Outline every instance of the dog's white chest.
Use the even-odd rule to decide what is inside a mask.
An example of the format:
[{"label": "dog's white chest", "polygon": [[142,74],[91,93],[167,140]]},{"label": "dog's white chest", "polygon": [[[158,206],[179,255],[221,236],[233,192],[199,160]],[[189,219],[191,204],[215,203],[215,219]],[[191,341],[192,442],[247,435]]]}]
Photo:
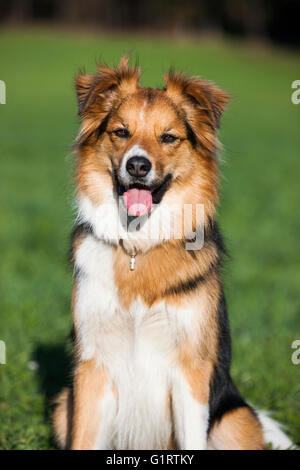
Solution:
[{"label": "dog's white chest", "polygon": [[96,359],[98,363],[108,369],[111,380],[118,392],[118,406],[116,416],[116,432],[115,439],[117,448],[157,448],[168,440],[170,432],[170,422],[166,418],[168,411],[167,402],[173,369],[172,360],[177,337],[183,327],[177,319],[181,317],[176,310],[162,302],[149,309],[139,298],[126,311],[121,305],[113,276],[113,249],[89,235],[82,243],[77,251],[75,263],[79,271],[75,315],[80,352],[83,360]]},{"label": "dog's white chest", "polygon": [[[175,337],[172,333],[177,319],[176,312],[162,302],[149,309],[139,297],[130,305],[129,309],[124,309],[119,299],[118,293],[113,274],[113,248],[91,236],[87,236],[78,249],[75,256],[75,265],[78,272],[78,282],[76,298],[75,318],[83,359],[89,359],[99,355],[99,360],[105,362],[105,355],[109,354],[110,364],[114,351],[120,360],[119,353],[131,352],[131,358],[136,356],[142,347],[153,348],[153,354],[161,353],[167,354]],[[128,266],[129,281],[130,283],[130,271]]]}]

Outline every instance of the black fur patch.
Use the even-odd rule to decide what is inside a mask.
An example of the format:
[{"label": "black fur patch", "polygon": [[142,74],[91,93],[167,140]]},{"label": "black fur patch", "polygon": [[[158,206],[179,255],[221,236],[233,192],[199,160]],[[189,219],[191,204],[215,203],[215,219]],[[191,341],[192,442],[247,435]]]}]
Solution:
[{"label": "black fur patch", "polygon": [[154,90],[152,88],[148,88],[144,91],[146,92],[146,97],[148,104],[152,103],[154,101],[155,95]]},{"label": "black fur patch", "polygon": [[71,236],[71,241],[72,245],[73,243],[75,240],[75,239],[84,234],[93,234],[93,230],[89,223],[82,223],[77,225],[76,225],[73,230]]},{"label": "black fur patch", "polygon": [[110,119],[110,113],[108,113],[101,123],[96,132],[96,137],[98,140],[100,136],[106,131],[109,119]]},{"label": "black fur patch", "polygon": [[212,264],[203,275],[199,275],[189,279],[185,281],[180,282],[177,284],[168,288],[165,292],[164,294],[167,295],[179,295],[186,294],[196,289],[201,283],[205,282],[211,273],[216,269],[216,265]]},{"label": "black fur patch", "polygon": [[80,223],[82,224],[75,225],[71,234],[71,244],[69,254],[69,260],[70,262],[74,262],[73,255],[73,245],[76,239],[84,234],[93,234],[93,230],[91,226],[87,223]]},{"label": "black fur patch", "polygon": [[152,200],[154,204],[156,204],[160,203],[161,200],[165,193],[168,189],[172,181],[173,176],[169,173],[170,174],[167,174],[163,181],[163,182],[158,188],[153,191],[152,192]]},{"label": "black fur patch", "polygon": [[74,346],[76,339],[75,329],[74,326],[73,326],[70,331],[68,335],[68,338]]},{"label": "black fur patch", "polygon": [[231,353],[231,346],[229,322],[227,312],[225,297],[222,291],[222,293],[218,308],[218,315],[217,319],[218,325],[218,361],[213,373],[210,385],[209,412],[209,431],[214,423],[222,418],[224,414],[234,409],[241,407],[249,407],[234,384],[230,375]]},{"label": "black fur patch", "polygon": [[[217,223],[211,219],[209,219],[208,224],[204,230],[204,244],[210,242],[216,245],[217,250],[219,255],[219,264],[221,265],[224,256],[228,256],[228,252],[226,248],[222,237]],[[187,242],[191,243],[196,241],[196,236],[192,239],[183,239],[182,244],[184,249]],[[195,260],[197,259],[196,254],[198,250],[187,250],[189,255]]]},{"label": "black fur patch", "polygon": [[186,281],[183,281],[175,285],[168,288],[164,293],[166,295],[177,295],[186,294],[196,289],[199,285],[201,283],[205,280],[205,276],[203,276],[199,275]]},{"label": "black fur patch", "polygon": [[196,148],[197,144],[197,139],[195,134],[192,128],[186,119],[185,121],[184,119],[184,124],[186,129],[187,137],[187,138],[190,142],[191,143],[193,148]]},{"label": "black fur patch", "polygon": [[223,255],[227,255],[228,257],[228,253],[218,226],[217,222],[209,218],[208,224],[205,228],[204,233],[204,241],[206,242],[210,241],[213,242],[216,246],[219,254],[222,259]]}]

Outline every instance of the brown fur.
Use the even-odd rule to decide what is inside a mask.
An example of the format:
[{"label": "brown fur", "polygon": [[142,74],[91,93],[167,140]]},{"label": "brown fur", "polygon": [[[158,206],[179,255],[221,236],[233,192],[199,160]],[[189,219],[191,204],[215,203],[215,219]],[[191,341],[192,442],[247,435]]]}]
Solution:
[{"label": "brown fur", "polygon": [[92,449],[95,444],[101,416],[99,410],[94,404],[100,403],[104,388],[107,382],[107,374],[102,368],[98,368],[94,361],[91,360],[82,362],[78,365],[75,373],[74,390],[74,411],[73,422],[72,445],[72,449],[81,450],[85,450]]},{"label": "brown fur", "polygon": [[215,449],[226,450],[266,450],[266,445],[264,441],[262,427],[257,418],[251,409],[246,407],[233,410],[222,417],[221,421],[215,424],[210,433],[210,443]]},{"label": "brown fur", "polygon": [[72,392],[70,388],[64,388],[57,397],[54,402],[56,406],[52,417],[53,427],[55,431],[55,436],[60,448],[65,449],[71,447],[72,420],[73,416],[73,401]]},{"label": "brown fur", "polygon": [[184,353],[181,365],[183,369],[186,379],[190,387],[192,395],[199,403],[203,404],[207,404],[209,400],[209,385],[213,368],[211,362],[207,361],[201,361],[197,360],[197,355],[192,348],[188,348]]},{"label": "brown fur", "polygon": [[146,304],[150,306],[155,302],[167,297],[170,301],[172,296],[174,302],[178,301],[177,297],[167,292],[173,287],[177,285],[179,281],[185,282],[189,279],[202,275],[204,276],[212,265],[217,262],[217,254],[215,248],[210,246],[197,252],[196,259],[192,258],[189,252],[185,249],[180,241],[174,240],[167,243],[161,244],[146,253],[140,253],[136,258],[136,267],[134,271],[130,273],[130,283],[128,283],[128,266],[129,260],[128,255],[121,246],[116,249],[114,262],[115,280],[118,287],[120,298],[125,308],[127,308],[133,300],[139,296],[143,299]]}]

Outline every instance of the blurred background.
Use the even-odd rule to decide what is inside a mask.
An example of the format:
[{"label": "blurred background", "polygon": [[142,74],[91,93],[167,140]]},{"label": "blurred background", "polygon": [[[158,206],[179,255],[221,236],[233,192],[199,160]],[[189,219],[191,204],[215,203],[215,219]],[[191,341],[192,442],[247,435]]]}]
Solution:
[{"label": "blurred background", "polygon": [[140,32],[151,31],[198,33],[209,32],[228,34],[241,38],[261,38],[265,40],[292,46],[300,46],[299,25],[300,4],[298,0],[209,0],[190,0],[186,1],[178,0],[126,0],[65,0],[6,0],[1,7],[0,16],[0,22],[15,24],[38,22],[45,22],[52,24],[72,25],[74,27],[92,26],[97,30],[106,31],[111,30]]},{"label": "blurred background", "polygon": [[6,343],[6,364],[0,364],[0,449],[55,449],[51,433],[50,419],[52,398],[70,379],[70,346],[68,336],[71,327],[70,304],[72,270],[68,263],[69,236],[74,219],[73,194],[73,143],[79,124],[73,81],[77,70],[83,67],[92,74],[100,58],[114,66],[122,54],[130,52],[133,60],[138,58],[142,68],[142,85],[155,87],[163,85],[162,75],[172,66],[213,81],[228,91],[232,98],[223,119],[219,137],[223,144],[221,155],[221,202],[218,218],[231,255],[223,271],[229,307],[233,341],[233,376],[246,399],[262,409],[273,410],[275,417],[283,422],[294,441],[300,444],[300,366],[292,363],[292,342],[300,338],[300,260],[299,245],[300,223],[299,212],[300,190],[300,105],[292,102],[293,82],[300,79],[299,1],[243,0],[167,0],[163,1],[77,0],[8,0],[0,4],[0,78],[6,85],[6,104],[0,104],[0,339]]}]

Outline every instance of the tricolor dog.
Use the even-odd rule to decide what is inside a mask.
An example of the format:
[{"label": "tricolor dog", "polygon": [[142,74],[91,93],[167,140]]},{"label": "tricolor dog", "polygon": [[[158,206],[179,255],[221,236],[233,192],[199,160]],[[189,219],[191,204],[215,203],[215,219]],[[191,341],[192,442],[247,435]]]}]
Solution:
[{"label": "tricolor dog", "polygon": [[75,277],[72,298],[72,307],[75,338],[75,362],[73,386],[63,390],[58,398],[53,420],[56,437],[62,448],[83,449],[177,449],[186,450],[217,449],[266,449],[269,441],[275,446],[288,447],[291,443],[271,419],[258,413],[245,402],[230,377],[230,333],[220,270],[224,248],[215,218],[218,199],[218,142],[216,134],[229,95],[211,83],[180,73],[170,72],[165,78],[165,89],[142,88],[139,83],[140,70],[123,57],[117,69],[101,65],[93,76],[81,73],[75,78],[81,124],[76,143],[78,156],[76,193],[78,214],[72,240],[72,255]]}]

